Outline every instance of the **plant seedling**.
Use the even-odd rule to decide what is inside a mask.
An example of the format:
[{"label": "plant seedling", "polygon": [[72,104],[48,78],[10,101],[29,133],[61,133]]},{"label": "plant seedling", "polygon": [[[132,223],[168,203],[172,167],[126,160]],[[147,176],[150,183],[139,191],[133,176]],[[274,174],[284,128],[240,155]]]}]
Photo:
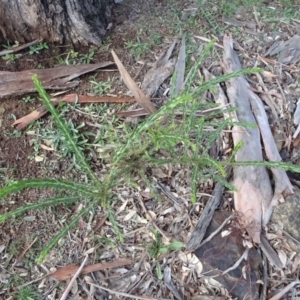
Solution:
[{"label": "plant seedling", "polygon": [[40,42],[40,43],[33,45],[29,47],[29,54],[31,55],[35,54],[39,54],[40,51],[47,49],[49,49],[49,47],[47,43],[45,42]]}]

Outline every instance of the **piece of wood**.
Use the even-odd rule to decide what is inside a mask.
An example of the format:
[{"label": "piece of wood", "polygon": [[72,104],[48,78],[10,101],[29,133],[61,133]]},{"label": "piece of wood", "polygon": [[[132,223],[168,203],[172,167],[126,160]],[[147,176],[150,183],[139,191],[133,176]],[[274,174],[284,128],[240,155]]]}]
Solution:
[{"label": "piece of wood", "polygon": [[[260,237],[262,224],[263,214],[272,199],[273,193],[269,176],[265,166],[258,167],[252,166],[236,166],[233,171],[234,176],[233,185],[238,189],[234,193],[234,198],[235,208],[239,216],[240,222],[243,227],[248,233],[255,243],[260,243]],[[260,137],[260,132],[258,128],[248,127],[234,126],[232,135],[235,146],[242,142],[243,145],[236,155],[235,159],[237,162],[250,161],[254,161],[258,162],[263,161],[262,147]],[[237,108],[236,115],[237,121],[252,124],[257,124],[256,120],[251,110],[250,101],[250,96],[247,82],[243,76],[233,78],[226,82],[227,89],[227,93],[230,103]],[[225,35],[224,40],[224,58],[225,72],[230,73],[241,70],[241,65],[238,57],[233,48],[233,42],[231,36]]]},{"label": "piece of wood", "polygon": [[[69,94],[57,99],[51,99],[51,100],[55,105],[59,102],[80,103],[117,103],[132,102],[136,100],[132,97],[126,97],[122,98],[118,97],[110,97],[104,96],[102,97],[90,96],[73,94]],[[18,119],[13,122],[12,126],[15,126],[16,129],[20,130],[24,128],[47,113],[48,111],[44,105],[43,105],[38,108],[30,113]]]},{"label": "piece of wood", "polygon": [[204,236],[211,221],[213,215],[216,209],[219,205],[223,195],[224,187],[224,186],[219,183],[217,183],[212,194],[212,198],[208,201],[206,205],[192,234],[186,246],[188,250],[192,251],[196,249],[200,246]]},{"label": "piece of wood", "polygon": [[11,96],[21,95],[26,93],[35,92],[35,88],[32,79],[32,75],[37,74],[45,90],[58,90],[72,88],[78,85],[80,81],[70,81],[82,75],[96,70],[102,68],[113,65],[113,62],[104,62],[102,63],[81,65],[67,66],[60,66],[55,68],[43,69],[35,69],[16,72],[0,71],[0,98]]},{"label": "piece of wood", "polygon": [[0,52],[0,56],[3,56],[8,54],[15,53],[31,46],[36,44],[42,40],[36,40],[31,42],[30,42],[22,45],[13,47],[10,49],[4,50]]}]

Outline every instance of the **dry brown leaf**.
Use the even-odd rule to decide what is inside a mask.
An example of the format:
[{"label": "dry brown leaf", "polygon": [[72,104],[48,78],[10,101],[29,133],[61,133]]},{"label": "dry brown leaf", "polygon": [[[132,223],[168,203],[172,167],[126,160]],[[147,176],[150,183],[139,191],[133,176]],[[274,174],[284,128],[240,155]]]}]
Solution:
[{"label": "dry brown leaf", "polygon": [[[234,168],[234,184],[238,191],[234,193],[236,211],[241,213],[240,218],[243,224],[252,238],[254,242],[259,243],[260,238],[260,227],[267,224],[271,215],[273,207],[281,196],[293,193],[293,189],[285,172],[281,170],[273,168],[272,171],[275,184],[274,194],[272,190],[271,182],[265,167],[256,167],[247,166]],[[243,142],[245,146],[240,149],[236,156],[236,161],[263,161],[261,138],[263,143],[266,154],[270,161],[281,161],[268,121],[261,99],[249,89],[249,84],[243,76],[232,79],[227,82],[227,93],[231,103],[237,108],[236,114],[239,121],[258,124],[258,128],[247,128],[247,132],[243,133],[233,132],[233,138],[235,146],[239,142]],[[227,72],[239,71],[241,67],[239,59],[233,48],[231,36],[224,36],[224,62],[226,66]]]},{"label": "dry brown leaf", "polygon": [[112,49],[112,54],[119,71],[124,82],[130,91],[131,91],[139,105],[141,105],[145,110],[147,112],[150,114],[156,112],[157,110],[153,104],[151,103],[150,98],[145,95],[144,93],[137,85],[131,77],[118,57],[114,51]]},{"label": "dry brown leaf", "polygon": [[[132,263],[133,262],[129,259],[122,259],[122,260],[106,263],[101,263],[92,265],[84,266],[80,274],[82,275],[101,270],[105,269],[118,267],[128,265]],[[64,281],[70,279],[76,272],[79,268],[80,267],[74,264],[70,264],[70,265],[65,266],[50,274],[49,273],[47,277],[51,277],[59,281]]]},{"label": "dry brown leaf", "polygon": [[98,219],[94,227],[93,226],[93,231],[95,232],[100,229],[107,219],[107,215],[106,215],[103,217]]},{"label": "dry brown leaf", "polygon": [[146,95],[150,97],[156,94],[157,91],[163,82],[169,77],[173,74],[176,62],[176,58],[170,59],[176,45],[177,41],[175,39],[168,49],[162,53],[155,63],[153,67],[145,74],[142,84],[142,89]]},{"label": "dry brown leaf", "polygon": [[269,78],[269,79],[278,77],[279,76],[271,72],[267,71],[263,71],[262,74],[263,76]]},{"label": "dry brown leaf", "polygon": [[277,54],[280,53],[278,60],[281,63],[286,64],[290,64],[294,63],[299,59],[300,55],[300,49],[299,45],[300,41],[300,36],[296,35],[295,35],[288,40],[278,45],[272,46],[270,48],[266,53],[266,55],[268,55],[272,56]]},{"label": "dry brown leaf", "polygon": [[16,126],[16,129],[20,130],[24,128],[47,113],[48,112],[45,106],[42,106],[40,107],[29,114],[14,121],[15,122],[11,125],[13,126]]},{"label": "dry brown leaf", "polygon": [[143,191],[140,193],[142,197],[146,200],[149,200],[153,198],[153,197],[150,192]]},{"label": "dry brown leaf", "polygon": [[300,142],[300,136],[297,136],[293,141],[293,147],[297,147]]}]

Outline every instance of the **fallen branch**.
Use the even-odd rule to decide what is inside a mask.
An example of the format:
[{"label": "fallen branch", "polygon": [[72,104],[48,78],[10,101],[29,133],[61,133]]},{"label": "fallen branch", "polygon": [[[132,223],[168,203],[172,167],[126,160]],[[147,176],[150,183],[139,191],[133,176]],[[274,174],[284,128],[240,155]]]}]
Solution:
[{"label": "fallen branch", "polygon": [[221,183],[217,183],[212,194],[212,198],[208,201],[204,209],[190,238],[186,246],[188,250],[192,251],[200,247],[201,244],[204,236],[211,221],[213,215],[217,207],[218,207],[223,196],[224,187]]},{"label": "fallen branch", "polygon": [[37,43],[41,41],[42,40],[36,40],[19,46],[13,47],[11,49],[0,51],[0,56],[2,56],[13,53],[20,51],[29,47],[36,44]]}]

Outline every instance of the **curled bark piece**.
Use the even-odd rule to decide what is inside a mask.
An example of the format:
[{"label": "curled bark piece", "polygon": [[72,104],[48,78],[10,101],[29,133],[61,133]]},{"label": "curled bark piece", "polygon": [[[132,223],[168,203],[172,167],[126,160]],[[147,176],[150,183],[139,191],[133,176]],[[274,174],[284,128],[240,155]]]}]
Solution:
[{"label": "curled bark piece", "polygon": [[[237,188],[237,192],[234,192],[234,197],[235,207],[240,217],[240,221],[255,243],[260,243],[260,237],[263,215],[263,208],[269,204],[272,198],[272,189],[270,180],[267,171],[265,167],[243,166],[234,167],[234,180],[233,184]],[[241,128],[236,125],[233,129],[233,136],[234,144],[243,143],[243,147],[236,153],[236,162],[251,161],[263,161],[262,148],[260,140],[260,133],[258,128]],[[250,96],[247,81],[242,77],[230,79],[227,83],[227,93],[230,101],[237,109],[236,114],[238,121],[253,124],[257,124],[254,116],[251,110],[250,103]],[[230,36],[224,36],[224,61],[227,74],[241,69],[241,65],[238,57],[233,48],[233,43]]]},{"label": "curled bark piece", "polygon": [[[287,195],[293,193],[293,188],[285,172],[282,170],[272,168],[272,172],[275,185],[274,194],[271,187],[270,179],[265,167],[255,167],[248,166],[234,168],[234,184],[239,191],[234,194],[236,210],[241,213],[241,221],[252,238],[255,243],[260,241],[259,235],[261,224],[266,225],[268,222],[272,213],[273,206],[277,204],[279,198]],[[261,134],[265,151],[269,160],[277,162],[281,161],[271,130],[269,126],[268,119],[261,100],[250,88],[250,86],[244,77],[230,79],[227,85],[227,91],[230,101],[237,109],[237,115],[238,121],[258,124],[259,128],[247,128],[244,132],[240,130],[233,132],[234,145],[241,141],[245,144],[238,152],[236,156],[236,161],[263,161],[260,138]],[[224,36],[224,60],[227,73],[238,71],[241,67],[237,54],[234,52],[232,40],[230,36]]]}]

